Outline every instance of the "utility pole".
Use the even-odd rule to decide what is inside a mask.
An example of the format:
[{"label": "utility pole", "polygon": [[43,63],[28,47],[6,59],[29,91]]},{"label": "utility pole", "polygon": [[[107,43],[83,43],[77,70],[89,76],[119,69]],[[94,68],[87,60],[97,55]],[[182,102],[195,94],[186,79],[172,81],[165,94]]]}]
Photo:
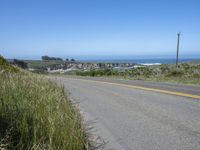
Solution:
[{"label": "utility pole", "polygon": [[179,54],[179,50],[180,36],[180,31],[178,34],[177,46],[177,50],[176,61],[176,68],[178,68],[178,60]]}]

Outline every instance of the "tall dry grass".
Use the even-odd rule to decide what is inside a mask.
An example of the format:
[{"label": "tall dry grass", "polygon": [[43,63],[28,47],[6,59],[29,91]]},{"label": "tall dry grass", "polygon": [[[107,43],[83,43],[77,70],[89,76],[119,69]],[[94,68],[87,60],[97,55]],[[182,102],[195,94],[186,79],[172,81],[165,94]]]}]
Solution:
[{"label": "tall dry grass", "polygon": [[9,72],[5,72],[1,70],[0,77],[0,149],[49,149],[62,150],[67,149],[80,150],[87,149],[88,145],[88,139],[86,135],[85,130],[82,124],[82,120],[79,113],[76,109],[67,98],[65,93],[64,88],[59,87],[54,83],[41,76],[29,73]]}]

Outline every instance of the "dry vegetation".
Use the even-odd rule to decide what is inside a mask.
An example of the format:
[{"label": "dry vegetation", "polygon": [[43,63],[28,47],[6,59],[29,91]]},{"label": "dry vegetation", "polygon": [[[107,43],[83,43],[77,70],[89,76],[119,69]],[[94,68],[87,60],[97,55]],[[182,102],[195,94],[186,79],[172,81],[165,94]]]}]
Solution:
[{"label": "dry vegetation", "polygon": [[25,72],[20,70],[20,69],[9,64],[0,56],[0,149],[53,149],[58,150],[71,149],[82,150],[88,148],[88,139],[79,113],[75,107],[71,103],[66,96],[66,93],[64,92],[64,88],[59,87],[54,83],[48,80],[41,76],[30,73]]},{"label": "dry vegetation", "polygon": [[122,78],[134,80],[140,80],[157,81],[172,82],[186,84],[196,85],[200,86],[200,63],[181,63],[177,69],[174,65],[170,65],[152,66],[148,66],[135,68],[128,70],[117,70],[109,69],[99,70],[81,71],[77,71],[75,74],[79,76],[90,76],[94,77],[95,76],[100,77],[102,76],[118,78]]}]

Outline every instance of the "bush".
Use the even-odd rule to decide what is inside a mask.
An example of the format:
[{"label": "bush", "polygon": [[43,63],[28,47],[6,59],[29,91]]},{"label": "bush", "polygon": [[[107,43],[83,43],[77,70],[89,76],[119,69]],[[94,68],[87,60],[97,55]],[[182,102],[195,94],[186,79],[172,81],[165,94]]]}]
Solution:
[{"label": "bush", "polygon": [[200,74],[196,74],[198,73],[194,74],[193,75],[194,78],[199,78],[200,80]]},{"label": "bush", "polygon": [[132,75],[135,76],[142,76],[149,77],[153,75],[153,70],[151,68],[145,67],[140,67],[132,69]]},{"label": "bush", "polygon": [[93,76],[91,77],[100,76],[110,76],[115,74],[115,72],[113,70],[109,69],[105,69],[103,70],[97,70],[83,71],[78,71],[77,70],[76,75],[83,76]]},{"label": "bush", "polygon": [[169,74],[168,74],[165,76],[172,77],[182,77],[184,74],[183,70],[177,69],[174,69],[170,70]]},{"label": "bush", "polygon": [[13,64],[21,68],[26,69],[28,68],[27,63],[23,62],[25,61],[15,59],[14,60]]},{"label": "bush", "polygon": [[165,65],[161,65],[160,70],[161,70],[161,74],[165,74],[169,73],[170,69],[169,66]]},{"label": "bush", "polygon": [[184,71],[188,72],[190,69],[190,65],[186,63],[182,63],[184,64],[181,64],[181,66],[184,70]]}]

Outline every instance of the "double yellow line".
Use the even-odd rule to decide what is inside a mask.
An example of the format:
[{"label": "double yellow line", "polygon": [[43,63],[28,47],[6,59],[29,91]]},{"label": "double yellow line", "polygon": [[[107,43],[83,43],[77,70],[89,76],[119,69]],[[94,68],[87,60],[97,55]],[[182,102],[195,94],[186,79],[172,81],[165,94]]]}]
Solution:
[{"label": "double yellow line", "polygon": [[108,82],[102,81],[98,81],[83,79],[79,79],[75,78],[78,80],[86,81],[89,82],[98,83],[102,83],[112,85],[123,87],[129,88],[132,89],[136,89],[149,91],[161,93],[173,95],[185,97],[197,99],[200,99],[200,95],[186,94],[188,93],[176,92],[170,91],[157,89],[153,88],[149,88],[140,86],[129,85],[118,83]]}]

